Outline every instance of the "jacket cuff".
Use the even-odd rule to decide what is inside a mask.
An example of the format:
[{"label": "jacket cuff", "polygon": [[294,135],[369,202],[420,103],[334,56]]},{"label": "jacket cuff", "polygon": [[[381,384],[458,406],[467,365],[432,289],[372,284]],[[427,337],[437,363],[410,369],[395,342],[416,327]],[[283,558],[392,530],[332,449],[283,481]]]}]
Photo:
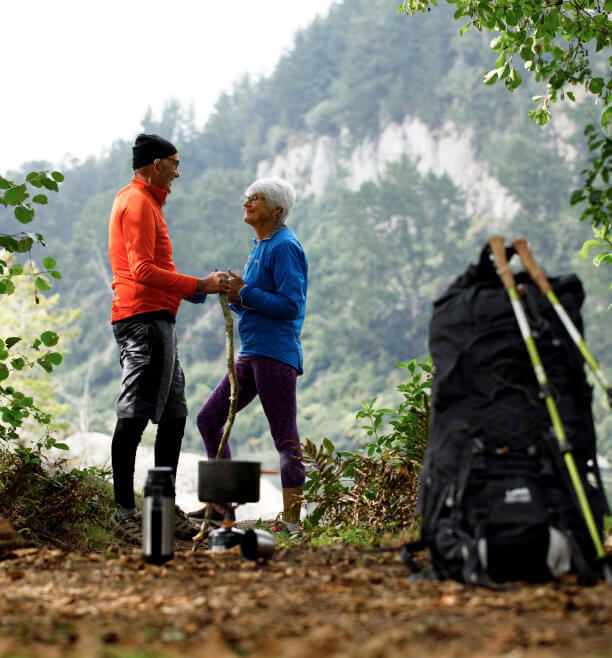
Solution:
[{"label": "jacket cuff", "polygon": [[240,300],[240,304],[243,306],[247,305],[246,304],[246,296],[248,288],[248,284],[244,284],[240,289],[238,292],[238,297]]}]

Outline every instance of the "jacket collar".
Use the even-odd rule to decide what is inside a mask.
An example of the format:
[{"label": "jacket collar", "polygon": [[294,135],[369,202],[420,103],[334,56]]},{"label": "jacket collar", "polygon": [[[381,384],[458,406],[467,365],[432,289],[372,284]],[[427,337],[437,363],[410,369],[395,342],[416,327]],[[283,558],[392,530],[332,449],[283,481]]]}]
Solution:
[{"label": "jacket collar", "polygon": [[285,225],[277,225],[268,232],[265,237],[260,240],[256,237],[252,238],[255,245],[262,241],[269,240],[275,235],[284,229],[289,228]]},{"label": "jacket collar", "polygon": [[157,187],[149,184],[142,180],[136,178],[132,178],[132,183],[140,186],[148,191],[152,195],[154,199],[161,208],[165,203],[168,193],[167,191]]}]

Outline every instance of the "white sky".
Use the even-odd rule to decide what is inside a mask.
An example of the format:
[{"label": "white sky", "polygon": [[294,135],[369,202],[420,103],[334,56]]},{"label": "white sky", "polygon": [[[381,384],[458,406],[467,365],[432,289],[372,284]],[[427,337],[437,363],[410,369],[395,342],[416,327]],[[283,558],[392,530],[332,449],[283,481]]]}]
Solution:
[{"label": "white sky", "polygon": [[257,76],[270,74],[281,55],[290,50],[296,30],[307,26],[317,15],[326,16],[333,0],[129,0],[106,0],[96,3],[85,0],[15,0],[2,7],[2,34],[0,40],[0,60],[3,64],[2,95],[0,106],[0,174],[28,160],[44,159],[58,165],[67,155],[79,157],[102,154],[117,138],[132,139],[141,129],[140,123],[149,106],[158,119],[165,101],[173,97],[194,108],[198,127],[204,123],[221,91],[228,91],[247,72]]}]

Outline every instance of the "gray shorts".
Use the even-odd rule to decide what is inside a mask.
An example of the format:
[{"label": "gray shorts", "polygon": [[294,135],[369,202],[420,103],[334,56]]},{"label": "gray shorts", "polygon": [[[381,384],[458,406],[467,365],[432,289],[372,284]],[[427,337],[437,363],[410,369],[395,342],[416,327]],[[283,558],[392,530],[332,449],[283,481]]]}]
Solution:
[{"label": "gray shorts", "polygon": [[185,382],[177,347],[175,324],[166,320],[145,318],[141,320],[130,319],[113,323],[113,332],[120,351],[120,361],[122,369],[121,391],[116,405],[117,418],[147,418],[154,422],[187,416],[187,407],[184,390]]}]

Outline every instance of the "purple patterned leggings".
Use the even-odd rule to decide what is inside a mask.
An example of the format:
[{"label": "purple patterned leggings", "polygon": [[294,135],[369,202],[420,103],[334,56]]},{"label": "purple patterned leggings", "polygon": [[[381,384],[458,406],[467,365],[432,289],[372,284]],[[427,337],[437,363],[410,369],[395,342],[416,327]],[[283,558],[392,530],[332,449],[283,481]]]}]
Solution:
[{"label": "purple patterned leggings", "polygon": [[[236,371],[238,383],[238,398],[237,411],[243,410],[258,394],[267,418],[275,446],[279,453],[280,461],[281,484],[283,488],[301,487],[304,483],[305,478],[302,454],[296,419],[297,408],[296,399],[296,387],[297,371],[291,366],[272,358],[262,357],[246,359],[238,359],[236,363]],[[197,426],[203,439],[208,459],[215,459],[229,411],[230,386],[228,374],[224,376],[197,415]],[[225,451],[224,458],[231,458],[229,443]]]}]

